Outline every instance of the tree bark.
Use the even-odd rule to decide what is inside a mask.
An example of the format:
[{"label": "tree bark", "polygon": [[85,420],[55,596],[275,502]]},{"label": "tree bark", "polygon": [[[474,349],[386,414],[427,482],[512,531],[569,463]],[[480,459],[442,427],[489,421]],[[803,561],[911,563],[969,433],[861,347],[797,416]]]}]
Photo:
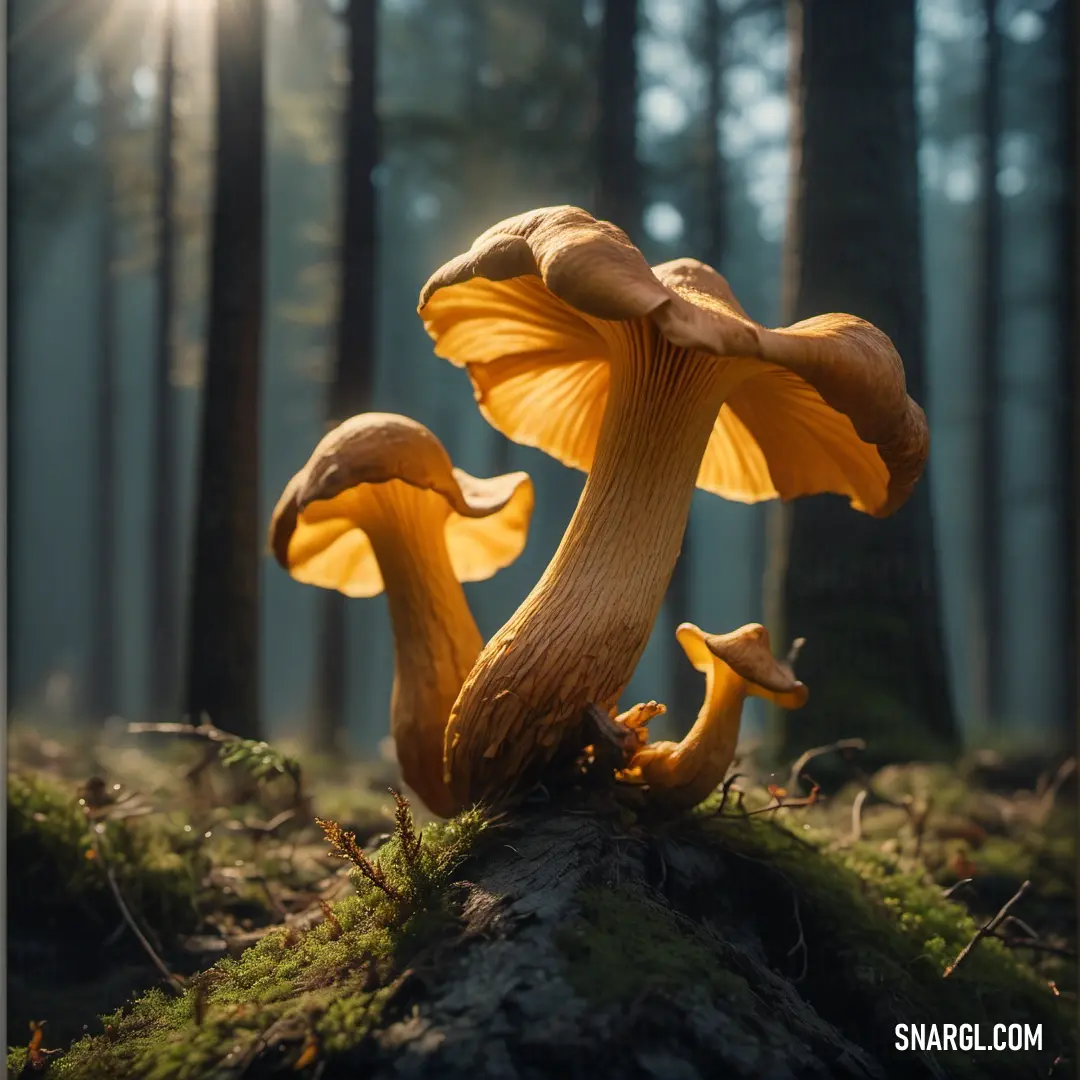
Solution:
[{"label": "tree bark", "polygon": [[256,737],[260,729],[258,709],[259,529],[259,374],[262,326],[264,171],[264,0],[219,0],[216,17],[217,144],[212,231],[208,346],[201,431],[186,697],[186,708],[194,721],[204,712],[218,725],[242,736]]},{"label": "tree bark", "polygon": [[117,102],[110,60],[104,58],[100,70],[101,90],[99,142],[102,166],[102,202],[99,230],[99,258],[97,368],[94,381],[94,467],[91,590],[92,606],[89,705],[93,719],[102,720],[117,708],[116,591],[116,560],[115,529],[117,505],[116,474],[116,353],[117,349],[116,270],[118,239],[117,210],[112,155],[116,136]]},{"label": "tree bark", "polygon": [[1002,207],[997,185],[1001,119],[1001,38],[997,24],[998,0],[983,0],[986,29],[981,108],[982,163],[983,179],[980,232],[978,357],[977,387],[979,464],[978,477],[978,559],[979,585],[975,599],[976,623],[972,629],[977,671],[974,682],[984,696],[972,704],[982,730],[988,733],[1000,732],[1002,722],[1003,592],[1001,469],[1002,439],[1000,402],[1002,391],[1000,306],[1002,302]]},{"label": "tree bark", "polygon": [[507,1078],[684,1077],[913,1078],[943,1075],[931,1054],[895,1054],[891,1042],[899,1014],[851,973],[869,961],[839,944],[830,928],[834,913],[814,911],[788,876],[737,843],[719,845],[694,827],[653,834],[578,810],[574,814],[542,812],[511,816],[466,866],[461,919],[445,939],[416,957],[385,1000],[380,1028],[355,1049],[327,1061],[326,1076],[412,1077],[429,1080],[471,1075]]},{"label": "tree bark", "polygon": [[[377,219],[373,171],[378,163],[379,139],[377,108],[377,0],[350,0],[348,11],[348,53],[351,78],[345,110],[341,281],[334,374],[327,408],[330,427],[371,407],[376,373]],[[334,755],[345,748],[348,644],[345,597],[332,591],[321,594],[321,646],[318,656],[315,716],[311,736],[314,750]]]},{"label": "tree bark", "polygon": [[177,619],[177,530],[175,466],[175,432],[172,378],[173,348],[173,322],[175,306],[175,205],[174,128],[176,0],[166,0],[163,9],[160,108],[158,143],[158,182],[156,210],[158,245],[156,284],[155,364],[153,379],[153,466],[151,484],[149,631],[150,709],[152,716],[162,720],[176,705],[179,642]]},{"label": "tree bark", "polygon": [[[479,1063],[497,1052],[507,1078],[549,1076],[664,1077],[797,1075],[801,1077],[870,1078],[885,1075],[873,1058],[819,1015],[766,959],[771,946],[739,916],[730,921],[704,895],[745,872],[738,858],[715,858],[702,848],[648,838],[642,843],[620,844],[610,824],[588,816],[563,816],[510,821],[503,849],[482,860],[464,908],[464,933],[444,965],[416,971],[426,997],[414,1016],[389,1025],[371,1045],[373,1076],[408,1075],[429,1078],[457,1075],[458,1063]],[[699,983],[649,985],[649,973],[630,1008],[592,1000],[567,978],[567,939],[576,935],[588,949],[592,932],[590,890],[598,908],[607,889],[629,900],[626,911],[654,926],[673,921],[684,927],[688,942],[748,983],[759,1004],[749,1016]],[[698,906],[715,914],[695,927]],[[601,958],[584,953],[581,962],[600,968]],[[635,933],[627,922],[627,948],[633,954]],[[790,908],[785,933],[791,935]]]},{"label": "tree bark", "polygon": [[1065,744],[1075,746],[1080,756],[1080,622],[1080,539],[1077,519],[1080,506],[1080,440],[1077,436],[1080,407],[1078,400],[1077,368],[1080,364],[1080,207],[1076,195],[1079,178],[1077,160],[1080,137],[1080,30],[1076,2],[1060,2],[1053,10],[1051,24],[1062,50],[1061,69],[1065,76],[1065,93],[1062,113],[1060,202],[1065,220],[1061,233],[1062,292],[1060,297],[1062,386],[1065,413],[1060,424],[1061,438],[1064,544],[1067,562],[1063,593],[1073,601],[1066,611],[1066,655],[1073,664],[1073,676],[1066,689],[1063,719]]},{"label": "tree bark", "polygon": [[[915,0],[869,6],[858,0],[831,0],[825,3],[797,3],[793,9],[794,134],[797,160],[788,253],[789,319],[799,319],[822,312],[848,311],[870,320],[891,336],[904,360],[909,394],[926,404],[915,96]],[[865,736],[874,760],[948,757],[958,748],[940,620],[929,477],[923,477],[909,502],[888,520],[871,520],[830,495],[807,498],[793,504],[784,597],[788,635],[806,637],[798,672],[811,690],[810,702],[787,727],[785,755],[851,734]]]}]

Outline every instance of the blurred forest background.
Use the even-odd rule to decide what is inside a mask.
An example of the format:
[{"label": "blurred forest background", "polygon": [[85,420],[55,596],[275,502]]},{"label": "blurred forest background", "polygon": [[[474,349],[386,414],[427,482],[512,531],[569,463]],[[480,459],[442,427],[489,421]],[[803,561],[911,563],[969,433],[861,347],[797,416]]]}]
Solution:
[{"label": "blurred forest background", "polygon": [[[465,375],[435,357],[414,307],[425,277],[498,219],[536,206],[573,202],[621,224],[653,262],[690,255],[718,266],[751,316],[771,326],[791,320],[782,260],[801,155],[792,153],[791,28],[781,0],[221,0],[102,0],[11,0],[9,7],[9,710],[40,721],[175,720],[200,695],[185,672],[188,654],[206,664],[253,609],[222,538],[245,536],[258,555],[258,700],[220,725],[271,736],[317,730],[315,715],[342,715],[351,746],[371,753],[387,731],[393,649],[384,597],[333,606],[263,556],[265,522],[278,495],[334,418],[365,408],[404,412],[432,428],[458,465],[480,476],[521,467],[535,478],[538,505],[526,553],[493,581],[467,587],[481,631],[490,637],[531,588],[556,547],[576,503],[584,476],[502,438],[477,413]],[[867,273],[925,298],[923,363],[902,348],[934,437],[925,523],[913,532],[937,559],[901,565],[918,576],[907,629],[937,653],[946,702],[930,720],[972,744],[1051,750],[1075,728],[1074,267],[1075,119],[1069,0],[919,0],[913,53],[920,225],[897,265],[870,244]],[[674,625],[687,618],[716,633],[768,617],[776,625],[801,580],[784,582],[783,538],[790,530],[789,579],[819,558],[798,525],[770,506],[735,505],[699,491],[673,592],[624,701],[664,699],[685,719],[700,701],[700,681],[673,644]],[[816,158],[803,145],[803,166],[820,168],[831,137],[858,147],[869,122],[890,142],[891,119],[843,84],[843,64],[833,63],[836,98],[801,135],[824,140]],[[228,135],[215,158],[215,19],[230,20]],[[874,739],[875,702],[856,698],[838,733]],[[232,500],[239,523],[197,519],[200,487]],[[823,610],[852,601],[829,593],[826,582],[810,599]],[[873,315],[835,292],[819,307]],[[335,706],[333,658],[344,649],[346,678]],[[215,432],[200,433],[204,404],[216,394]],[[911,654],[908,682],[923,680],[927,661]],[[219,272],[219,323],[214,323],[211,265]],[[893,172],[867,147],[868,174]],[[789,635],[815,633],[788,610]],[[867,212],[891,217],[888,199]]]}]

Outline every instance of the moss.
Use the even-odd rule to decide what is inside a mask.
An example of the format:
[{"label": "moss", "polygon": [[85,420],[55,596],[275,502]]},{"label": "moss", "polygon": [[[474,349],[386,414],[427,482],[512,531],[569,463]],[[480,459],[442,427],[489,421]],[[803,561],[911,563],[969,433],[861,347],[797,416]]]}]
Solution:
[{"label": "moss", "polygon": [[716,950],[698,927],[635,890],[593,888],[582,892],[580,917],[556,938],[567,959],[567,977],[574,989],[588,1000],[600,1004],[630,1004],[648,989],[662,989],[672,992],[684,987],[702,988],[736,1006],[752,1007],[752,995],[746,980],[724,968]]},{"label": "moss", "polygon": [[[983,939],[951,977],[943,978],[945,970],[975,934],[979,924],[959,903],[950,900],[923,870],[906,869],[900,860],[867,843],[829,850],[826,835],[792,821],[800,836],[784,824],[733,814],[699,817],[698,826],[703,840],[761,868],[755,886],[748,886],[739,901],[773,929],[763,940],[776,942],[776,966],[790,968],[789,949],[799,935],[806,951],[804,994],[821,1014],[884,1058],[890,1057],[893,1026],[897,1023],[981,1023],[985,1029],[997,1022],[1043,1024],[1044,1047],[1058,1047],[1071,1058],[1075,1040],[1070,1014],[1040,977],[994,939]],[[939,1057],[949,1077],[1020,1076],[1046,1068],[1045,1055],[943,1053]],[[793,906],[798,904],[798,925],[794,925]]]},{"label": "moss", "polygon": [[24,1047],[8,1047],[6,1062],[7,1077],[11,1080],[16,1080],[27,1066],[29,1062],[29,1056],[28,1049]]},{"label": "moss", "polygon": [[[1071,1020],[1039,975],[996,941],[984,940],[948,980],[942,973],[976,931],[977,922],[959,903],[947,899],[927,868],[900,844],[891,855],[879,843],[837,844],[846,828],[815,828],[829,818],[829,806],[748,817],[731,810],[718,817],[715,803],[660,834],[641,834],[657,852],[668,840],[704,855],[664,874],[665,898],[640,886],[589,887],[577,896],[577,918],[556,933],[568,980],[582,1000],[619,1011],[655,989],[678,1004],[707,993],[727,1015],[762,1016],[763,984],[752,968],[733,970],[725,927],[757,937],[768,954],[768,966],[798,981],[797,991],[826,1019],[902,1076],[910,1061],[891,1050],[895,1023],[1042,1023],[1045,1045],[1069,1055]],[[103,1021],[104,1032],[81,1039],[49,1067],[53,1077],[171,1080],[220,1076],[261,1053],[272,1059],[251,1070],[347,1055],[399,1011],[401,974],[453,935],[459,913],[453,881],[486,825],[476,812],[425,829],[418,843],[409,815],[399,807],[396,833],[370,861],[338,831],[340,853],[352,858],[356,895],[336,904],[329,919],[308,932],[274,931],[252,948],[190,980],[182,997],[152,991]],[[961,1079],[1045,1075],[1056,1050],[1047,1056],[939,1054],[943,1074]],[[1062,862],[1064,847],[1048,834],[1037,858]],[[1011,851],[991,836],[983,849],[1005,869]],[[745,803],[755,807],[770,797],[753,793]],[[950,796],[950,811],[964,808]]]},{"label": "moss", "polygon": [[357,873],[357,893],[332,906],[332,916],[309,931],[293,934],[283,929],[269,935],[235,959],[225,959],[190,981],[183,995],[174,998],[156,990],[144,994],[122,1012],[102,1018],[105,1034],[84,1037],[51,1066],[50,1075],[88,1080],[180,1080],[210,1078],[265,1049],[272,1054],[280,1043],[291,1053],[310,1038],[325,1052],[341,1052],[359,1043],[378,1021],[393,992],[393,981],[404,963],[437,936],[452,914],[450,887],[454,872],[484,827],[481,815],[471,811],[450,822],[428,827],[418,838],[403,831],[404,823],[373,860],[393,894]]},{"label": "moss", "polygon": [[130,903],[139,908],[159,931],[186,930],[196,925],[194,902],[199,882],[207,867],[175,827],[159,819],[102,820],[95,825],[88,820],[74,792],[42,776],[14,772],[8,779],[8,858],[12,873],[18,877],[19,889],[12,891],[11,916],[23,933],[42,923],[70,917],[73,908],[111,926],[115,924],[116,908],[94,846],[101,852]]}]

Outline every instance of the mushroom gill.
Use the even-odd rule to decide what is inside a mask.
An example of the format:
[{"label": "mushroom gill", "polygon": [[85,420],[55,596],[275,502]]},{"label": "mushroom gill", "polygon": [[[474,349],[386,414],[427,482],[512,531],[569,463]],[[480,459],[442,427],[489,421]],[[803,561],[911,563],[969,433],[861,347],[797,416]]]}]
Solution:
[{"label": "mushroom gill", "polygon": [[621,230],[570,206],[532,211],[496,225],[427,281],[418,308],[439,355],[467,368],[481,412],[500,432],[590,473],[575,513],[549,568],[512,618],[484,648],[453,709],[447,732],[448,778],[459,799],[498,798],[536,778],[591,704],[612,713],[647,642],[681,546],[694,485],[745,502],[825,492],[845,494],[857,510],[883,517],[904,503],[921,472],[929,449],[924,414],[906,394],[903,367],[889,339],[872,325],[851,315],[827,314],[775,331],[749,320],[719,273],[689,258],[651,268]]},{"label": "mushroom gill", "polygon": [[298,581],[339,591],[351,597],[371,597],[386,589],[395,645],[395,669],[391,708],[391,729],[403,778],[433,812],[448,817],[459,809],[443,782],[444,732],[450,709],[483,644],[460,582],[484,580],[515,560],[525,545],[533,506],[533,486],[527,474],[519,472],[482,480],[454,467],[441,443],[426,427],[404,416],[369,412],[351,418],[329,433],[286,487],[272,515],[268,540],[278,562]]},{"label": "mushroom gill", "polygon": [[[679,743],[667,741],[646,742],[632,756],[626,769],[619,772],[620,781],[646,786],[646,806],[659,813],[673,813],[689,809],[703,801],[723,781],[736,751],[743,704],[748,695],[763,697],[787,709],[801,708],[809,697],[806,687],[796,679],[789,665],[773,658],[766,629],[758,624],[749,624],[725,635],[709,635],[692,623],[682,623],[677,629],[676,636],[692,665],[707,678],[703,705],[692,728]],[[644,728],[631,722],[644,734]]]}]

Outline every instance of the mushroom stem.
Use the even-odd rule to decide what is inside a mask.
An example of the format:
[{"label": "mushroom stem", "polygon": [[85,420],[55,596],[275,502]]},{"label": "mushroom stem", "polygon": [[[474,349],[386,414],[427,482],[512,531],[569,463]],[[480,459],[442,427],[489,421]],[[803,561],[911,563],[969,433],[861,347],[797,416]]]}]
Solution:
[{"label": "mushroom stem", "polygon": [[584,708],[593,703],[612,713],[645,647],[680,550],[698,471],[720,406],[731,389],[746,376],[748,365],[677,347],[661,335],[650,320],[601,324],[603,334],[622,336],[619,362],[612,364],[609,396],[591,471],[573,517],[553,559],[532,592],[481,653],[456,702],[447,730],[447,778],[459,802],[503,798],[502,778],[514,778],[514,788],[526,787],[579,725]]},{"label": "mushroom stem", "polygon": [[686,811],[711,795],[724,779],[738,746],[742,709],[748,693],[787,708],[798,708],[807,703],[807,690],[787,664],[772,657],[767,630],[758,623],[750,623],[729,634],[707,634],[691,622],[681,623],[675,633],[690,663],[705,676],[705,698],[697,719],[683,741],[646,743],[632,756],[629,767],[618,772],[618,779],[633,784],[647,784],[649,809],[663,813]]},{"label": "mushroom stem", "polygon": [[631,760],[624,778],[647,784],[649,788],[649,806],[655,811],[677,811],[691,808],[706,799],[723,780],[734,757],[740,729],[742,708],[749,690],[747,683],[717,659],[705,668],[706,684],[704,701],[692,728],[679,743],[664,740],[646,744]]},{"label": "mushroom stem", "polygon": [[443,750],[446,723],[455,700],[482,647],[483,642],[462,587],[452,569],[445,538],[446,502],[441,496],[394,481],[378,486],[378,513],[371,516],[367,529],[385,584],[395,644],[395,673],[391,703],[391,732],[403,778],[433,812],[448,818],[458,809],[443,779]]},{"label": "mushroom stem", "polygon": [[758,696],[789,709],[801,707],[807,699],[807,690],[796,678],[788,665],[773,659],[766,630],[758,624],[750,624],[724,636],[707,634],[691,623],[680,624],[675,635],[693,666],[706,677],[705,696],[694,725],[681,742],[659,741],[641,746],[618,778],[631,783],[642,783],[648,785],[648,805],[654,811],[670,813],[689,809],[706,799],[723,781],[736,752],[744,702],[748,695]]}]

